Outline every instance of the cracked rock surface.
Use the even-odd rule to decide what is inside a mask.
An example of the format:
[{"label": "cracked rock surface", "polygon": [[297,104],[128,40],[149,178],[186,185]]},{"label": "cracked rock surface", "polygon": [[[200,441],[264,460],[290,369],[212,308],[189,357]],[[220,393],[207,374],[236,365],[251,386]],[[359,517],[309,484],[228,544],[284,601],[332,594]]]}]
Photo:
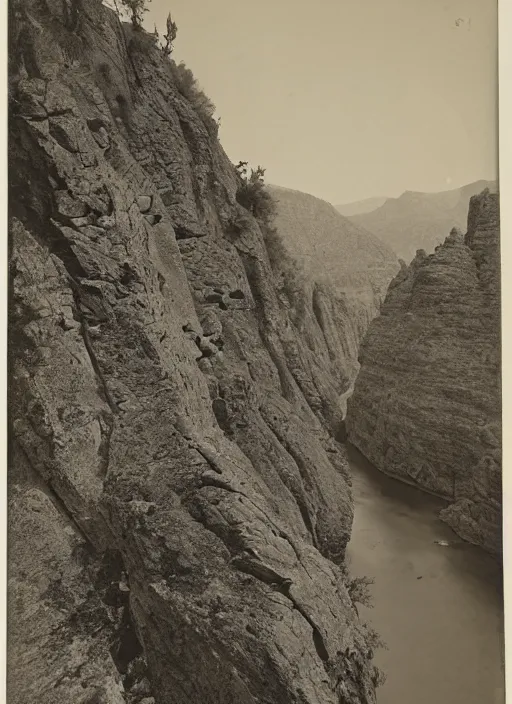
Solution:
[{"label": "cracked rock surface", "polygon": [[314,320],[299,329],[278,299],[259,223],[243,211],[244,228],[234,238],[232,224],[240,221],[236,174],[211,130],[180,93],[170,66],[155,48],[141,45],[98,0],[19,0],[13,13],[10,142],[10,395],[11,447],[10,467],[9,696],[13,704],[228,704],[369,704],[375,701],[371,643],[348,593],[344,556],[352,525],[352,502],[347,465],[329,431],[336,419],[337,380],[332,379],[325,342],[316,348]]},{"label": "cracked rock surface", "polygon": [[454,230],[431,256],[420,249],[409,267],[404,266],[392,282],[380,315],[371,324],[361,350],[361,370],[348,406],[346,425],[349,440],[379,469],[395,477],[408,481],[448,499],[450,504],[440,515],[461,537],[498,554],[501,550],[501,435],[499,197],[487,190],[470,200],[467,234]]}]

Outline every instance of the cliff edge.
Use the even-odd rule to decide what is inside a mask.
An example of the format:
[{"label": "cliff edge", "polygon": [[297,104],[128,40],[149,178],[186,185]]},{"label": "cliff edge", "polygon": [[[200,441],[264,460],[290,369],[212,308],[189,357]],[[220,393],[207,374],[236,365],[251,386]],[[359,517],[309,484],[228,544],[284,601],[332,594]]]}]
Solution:
[{"label": "cliff edge", "polygon": [[9,642],[8,685],[11,704],[228,704],[367,704],[375,702],[371,641],[353,603],[343,554],[350,535],[353,510],[347,466],[328,432],[330,372],[279,298],[259,223],[237,201],[238,177],[217,140],[214,122],[185,96],[176,67],[153,44],[150,36],[125,26],[97,0],[19,0],[10,12],[10,281]]},{"label": "cliff edge", "polygon": [[348,409],[346,424],[349,439],[377,468],[390,475],[416,484],[449,500],[450,504],[441,516],[463,538],[496,553],[501,550],[501,440],[499,196],[486,191],[471,198],[466,236],[454,229],[431,256],[420,249],[408,268],[404,265],[391,284],[380,315],[371,324],[361,350],[361,368]]}]

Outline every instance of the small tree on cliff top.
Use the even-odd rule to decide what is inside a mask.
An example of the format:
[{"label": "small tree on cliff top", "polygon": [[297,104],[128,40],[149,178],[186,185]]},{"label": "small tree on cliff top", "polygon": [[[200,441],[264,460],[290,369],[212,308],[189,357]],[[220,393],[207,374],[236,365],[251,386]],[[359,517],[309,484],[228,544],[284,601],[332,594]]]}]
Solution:
[{"label": "small tree on cliff top", "polygon": [[119,0],[120,4],[130,13],[130,18],[133,26],[136,30],[142,28],[143,14],[148,11],[147,4],[152,0]]},{"label": "small tree on cliff top", "polygon": [[270,225],[274,218],[276,212],[275,203],[271,195],[266,188],[264,179],[265,169],[259,166],[255,169],[251,169],[250,176],[247,172],[247,162],[241,162],[235,167],[238,174],[240,181],[239,187],[237,191],[237,201],[248,210],[257,218]]},{"label": "small tree on cliff top", "polygon": [[164,35],[165,42],[166,42],[163,48],[164,53],[169,56],[172,52],[173,48],[173,43],[176,38],[177,34],[177,27],[176,23],[172,19],[171,15],[169,12],[166,22],[167,34]]}]

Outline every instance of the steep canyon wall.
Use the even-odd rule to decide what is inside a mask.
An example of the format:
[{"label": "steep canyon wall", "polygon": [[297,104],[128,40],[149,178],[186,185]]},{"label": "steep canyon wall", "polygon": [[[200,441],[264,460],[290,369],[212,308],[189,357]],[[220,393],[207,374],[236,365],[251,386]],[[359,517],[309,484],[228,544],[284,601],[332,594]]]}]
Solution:
[{"label": "steep canyon wall", "polygon": [[371,324],[360,353],[361,368],[348,409],[346,424],[349,440],[380,470],[445,497],[451,503],[441,516],[463,538],[499,554],[501,547],[501,450],[499,197],[487,190],[471,198],[466,236],[455,229],[431,256],[420,250],[408,268],[404,265],[391,284],[380,314]]},{"label": "steep canyon wall", "polygon": [[280,302],[259,223],[236,201],[237,176],[216,138],[213,120],[204,119],[182,94],[172,65],[143,33],[134,33],[97,1],[24,0],[14,3],[11,14],[10,117],[10,288],[9,637],[9,692],[11,704],[119,704],[123,702],[150,704],[367,704],[375,701],[371,641],[351,599],[343,554],[350,535],[353,510],[347,466],[328,432],[338,420],[338,395],[346,385],[344,372],[334,370],[336,339],[322,333],[333,303],[316,288],[299,316]]}]

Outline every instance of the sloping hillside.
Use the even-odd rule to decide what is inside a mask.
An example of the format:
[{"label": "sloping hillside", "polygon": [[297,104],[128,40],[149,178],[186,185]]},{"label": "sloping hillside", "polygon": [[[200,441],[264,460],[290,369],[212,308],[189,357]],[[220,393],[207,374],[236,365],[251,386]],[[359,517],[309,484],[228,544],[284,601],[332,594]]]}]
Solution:
[{"label": "sloping hillside", "polygon": [[277,227],[287,247],[302,260],[307,271],[313,274],[317,279],[326,280],[335,285],[338,291],[369,301],[375,296],[379,299],[384,296],[391,279],[399,269],[397,258],[393,251],[374,235],[353,223],[339,213],[333,205],[306,193],[270,185],[270,189],[278,204]]},{"label": "sloping hillside", "polygon": [[354,215],[350,218],[355,225],[367,229],[377,236],[404,260],[410,262],[419,248],[430,251],[443,242],[446,235],[454,226],[465,231],[467,226],[467,215],[470,198],[488,188],[492,191],[496,191],[496,183],[480,180],[460,188],[438,193],[427,193],[406,191],[400,197],[387,199],[384,204],[371,212]]},{"label": "sloping hillside", "polygon": [[389,283],[399,268],[398,260],[392,251],[376,237],[356,226],[343,216],[329,203],[306,193],[271,185],[269,189],[277,204],[276,228],[286,249],[297,259],[305,274],[302,298],[306,303],[295,319],[300,328],[306,324],[308,312],[321,329],[321,337],[328,349],[331,363],[330,377],[336,380],[341,414],[345,413],[347,396],[359,369],[358,356],[359,346],[372,319],[377,315]]},{"label": "sloping hillside", "polygon": [[344,204],[339,204],[335,205],[336,210],[346,217],[370,212],[380,207],[386,202],[387,198],[385,197],[374,197],[358,201]]}]

